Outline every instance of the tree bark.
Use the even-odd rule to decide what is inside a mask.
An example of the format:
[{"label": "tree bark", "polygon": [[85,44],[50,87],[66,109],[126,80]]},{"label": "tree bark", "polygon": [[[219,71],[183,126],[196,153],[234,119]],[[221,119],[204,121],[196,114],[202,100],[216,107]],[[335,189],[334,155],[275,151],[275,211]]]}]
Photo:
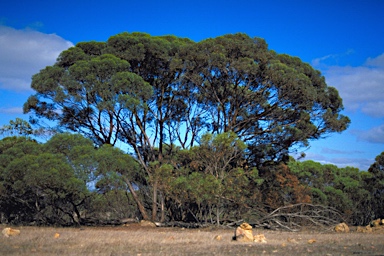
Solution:
[{"label": "tree bark", "polygon": [[161,202],[161,217],[160,222],[164,222],[165,220],[165,199],[163,194],[161,192],[161,200],[160,198]]},{"label": "tree bark", "polygon": [[152,221],[156,221],[157,213],[157,181],[156,179],[153,185],[153,194],[152,211]]},{"label": "tree bark", "polygon": [[124,177],[124,179],[126,183],[127,184],[129,189],[132,194],[133,198],[135,201],[144,220],[149,220],[149,218],[146,212],[144,207],[135,191],[131,183],[127,177]]}]

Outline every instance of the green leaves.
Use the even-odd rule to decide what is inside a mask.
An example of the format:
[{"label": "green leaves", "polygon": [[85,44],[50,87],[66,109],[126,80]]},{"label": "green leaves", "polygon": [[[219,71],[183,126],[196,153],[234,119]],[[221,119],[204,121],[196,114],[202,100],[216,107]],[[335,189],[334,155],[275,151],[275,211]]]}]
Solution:
[{"label": "green leaves", "polygon": [[120,112],[124,109],[135,111],[146,107],[145,101],[151,97],[152,89],[142,78],[135,74],[128,72],[130,66],[128,62],[110,54],[100,54],[103,52],[97,46],[82,44],[83,49],[74,48],[64,52],[56,65],[47,68],[33,77],[32,87],[37,91],[36,95],[30,97],[24,107],[25,112],[34,111],[39,118],[43,116],[54,121],[58,121],[59,125],[71,130],[78,131],[87,135],[92,134],[92,138],[98,142],[115,144],[119,131],[114,128],[119,125],[121,115],[125,117],[125,112]]},{"label": "green leaves", "polygon": [[308,161],[300,162],[290,161],[289,166],[302,183],[308,186],[311,191],[312,202],[316,204],[328,205],[333,207],[344,213],[344,217],[352,222],[362,224],[370,220],[366,216],[371,214],[369,212],[368,205],[372,203],[372,187],[366,186],[366,181],[370,179],[366,172],[360,171],[356,168],[349,167],[339,168],[337,166],[328,164],[324,165],[313,161]]},{"label": "green leaves", "polygon": [[125,176],[129,178],[135,175],[139,170],[139,166],[135,159],[129,155],[124,153],[119,149],[106,144],[97,150],[95,157],[98,164],[98,169],[97,167],[98,175],[102,176],[107,174],[108,172],[112,172],[117,173],[121,176]]},{"label": "green leaves", "polygon": [[77,62],[77,61],[86,60],[90,58],[87,55],[81,48],[77,47],[72,47],[67,50],[63,51],[59,56],[56,65],[62,68],[67,68],[71,66]]},{"label": "green leaves", "polygon": [[382,215],[384,211],[384,155],[384,151],[375,158],[375,162],[372,164],[368,170],[369,175],[364,178],[367,184],[367,188],[371,193],[373,203],[372,208],[372,213],[376,218]]},{"label": "green leaves", "polygon": [[78,61],[73,65],[69,68],[69,72],[72,77],[79,82],[84,83],[85,86],[92,90],[93,87],[96,87],[96,90],[102,91],[101,89],[107,90],[108,88],[102,86],[106,86],[114,74],[124,71],[129,69],[130,66],[128,62],[122,60],[110,54],[103,54],[103,55],[92,58],[89,60],[82,60]]},{"label": "green leaves", "polygon": [[33,135],[35,132],[30,124],[26,121],[22,119],[18,118],[14,119],[16,120],[11,120],[9,123],[9,125],[5,125],[1,127],[0,128],[0,134],[6,135],[5,134],[9,135],[28,136]]},{"label": "green leaves", "polygon": [[[0,196],[0,204],[3,211],[8,217],[18,213],[20,222],[26,222],[34,220],[42,224],[54,224],[50,221],[54,220],[55,224],[67,224],[64,218],[58,216],[71,214],[73,210],[82,205],[89,192],[86,187],[86,183],[78,178],[69,153],[72,150],[64,149],[59,152],[58,147],[54,147],[55,142],[52,142],[50,146],[46,148],[42,145],[29,139],[23,138],[10,137],[0,141],[1,154],[0,155],[2,162],[0,169],[0,186],[3,192]],[[24,211],[24,215],[19,213]],[[78,144],[82,144],[79,140]],[[55,138],[56,141],[60,139]]]},{"label": "green leaves", "polygon": [[118,102],[125,108],[131,111],[135,112],[136,109],[141,109],[146,107],[147,105],[146,103],[152,95],[153,93],[152,87],[139,76],[133,73],[129,72],[119,72],[113,76],[111,83],[113,87],[111,89],[116,92],[118,92]]},{"label": "green leaves", "polygon": [[236,166],[244,155],[244,151],[247,146],[240,140],[236,134],[232,132],[225,133],[216,135],[208,134],[203,135],[200,142],[201,144],[200,146],[193,149],[196,153],[197,157],[196,161],[199,161],[204,168],[206,173],[209,173],[214,176],[219,180],[223,180],[231,170],[235,166]]},{"label": "green leaves", "polygon": [[60,84],[61,80],[61,78],[64,74],[64,69],[60,67],[56,66],[47,66],[46,68],[42,70],[37,74],[33,75],[31,87],[36,91],[46,94],[48,96],[52,97],[56,87]]},{"label": "green leaves", "polygon": [[[343,107],[337,89],[327,86],[321,73],[299,59],[285,54],[278,54],[268,49],[266,42],[260,38],[253,38],[241,33],[212,38],[196,43],[186,39],[169,36],[156,37],[143,33],[122,33],[111,37],[107,42],[83,42],[63,52],[54,66],[45,69],[33,77],[32,88],[38,91],[36,95],[30,97],[24,108],[25,112],[34,112],[39,117],[45,117],[51,120],[57,120],[59,126],[78,132],[93,139],[98,144],[114,144],[119,140],[127,142],[136,154],[141,154],[139,148],[159,148],[161,158],[163,153],[163,145],[176,142],[186,148],[196,144],[204,133],[219,134],[232,131],[248,145],[250,155],[249,160],[261,165],[270,160],[281,160],[293,146],[308,146],[308,140],[317,139],[330,132],[340,132],[346,129],[350,121],[347,117],[339,114]],[[155,141],[150,141],[151,134],[156,134]],[[147,165],[147,158],[142,156],[145,163],[141,164]]]},{"label": "green leaves", "polygon": [[97,167],[94,155],[95,151],[93,143],[90,139],[85,138],[78,134],[74,134],[64,133],[62,134],[57,134],[54,136],[46,143],[43,146],[46,151],[51,153],[63,155],[68,163],[72,168],[76,177],[84,183],[88,185],[95,177],[95,171]]}]

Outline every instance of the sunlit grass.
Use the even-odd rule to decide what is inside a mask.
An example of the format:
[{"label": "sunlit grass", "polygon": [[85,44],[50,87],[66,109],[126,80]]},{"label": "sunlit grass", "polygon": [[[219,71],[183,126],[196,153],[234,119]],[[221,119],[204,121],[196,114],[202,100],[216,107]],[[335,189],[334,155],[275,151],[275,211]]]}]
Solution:
[{"label": "sunlit grass", "polygon": [[[377,255],[384,250],[381,234],[371,234],[351,233],[347,234],[307,232],[296,233],[261,230],[254,230],[254,234],[264,233],[268,244],[250,243],[240,243],[232,240],[234,229],[191,229],[169,228],[143,228],[133,225],[128,227],[84,228],[22,227],[15,227],[21,230],[21,234],[16,237],[0,237],[0,255],[137,255],[262,255],[293,255],[310,254],[324,255],[328,253],[335,255],[368,252],[372,255]],[[214,239],[217,235],[221,235],[221,240]],[[311,239],[316,242],[308,243]]]}]

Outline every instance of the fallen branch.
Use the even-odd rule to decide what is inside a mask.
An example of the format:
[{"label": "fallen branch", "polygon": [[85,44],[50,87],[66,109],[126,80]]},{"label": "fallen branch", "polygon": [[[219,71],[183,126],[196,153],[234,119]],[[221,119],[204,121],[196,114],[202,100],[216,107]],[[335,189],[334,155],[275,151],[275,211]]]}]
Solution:
[{"label": "fallen branch", "polygon": [[272,229],[278,229],[282,228],[291,231],[299,231],[302,226],[315,226],[323,228],[327,228],[335,225],[343,221],[342,215],[335,209],[330,207],[319,205],[308,204],[300,203],[302,204],[289,205],[280,207],[268,214],[259,219],[253,226],[258,227],[262,227]]}]

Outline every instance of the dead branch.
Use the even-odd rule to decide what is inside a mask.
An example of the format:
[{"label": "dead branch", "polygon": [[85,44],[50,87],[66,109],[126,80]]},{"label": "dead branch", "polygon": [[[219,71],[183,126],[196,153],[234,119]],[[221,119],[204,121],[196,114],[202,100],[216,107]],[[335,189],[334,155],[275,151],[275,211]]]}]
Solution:
[{"label": "dead branch", "polygon": [[285,229],[291,231],[299,231],[302,227],[306,227],[315,226],[319,228],[327,228],[335,225],[343,221],[342,214],[335,209],[330,207],[320,205],[316,205],[303,203],[299,203],[301,204],[289,205],[280,207],[268,214],[259,219],[253,226],[266,228],[273,229]]}]

